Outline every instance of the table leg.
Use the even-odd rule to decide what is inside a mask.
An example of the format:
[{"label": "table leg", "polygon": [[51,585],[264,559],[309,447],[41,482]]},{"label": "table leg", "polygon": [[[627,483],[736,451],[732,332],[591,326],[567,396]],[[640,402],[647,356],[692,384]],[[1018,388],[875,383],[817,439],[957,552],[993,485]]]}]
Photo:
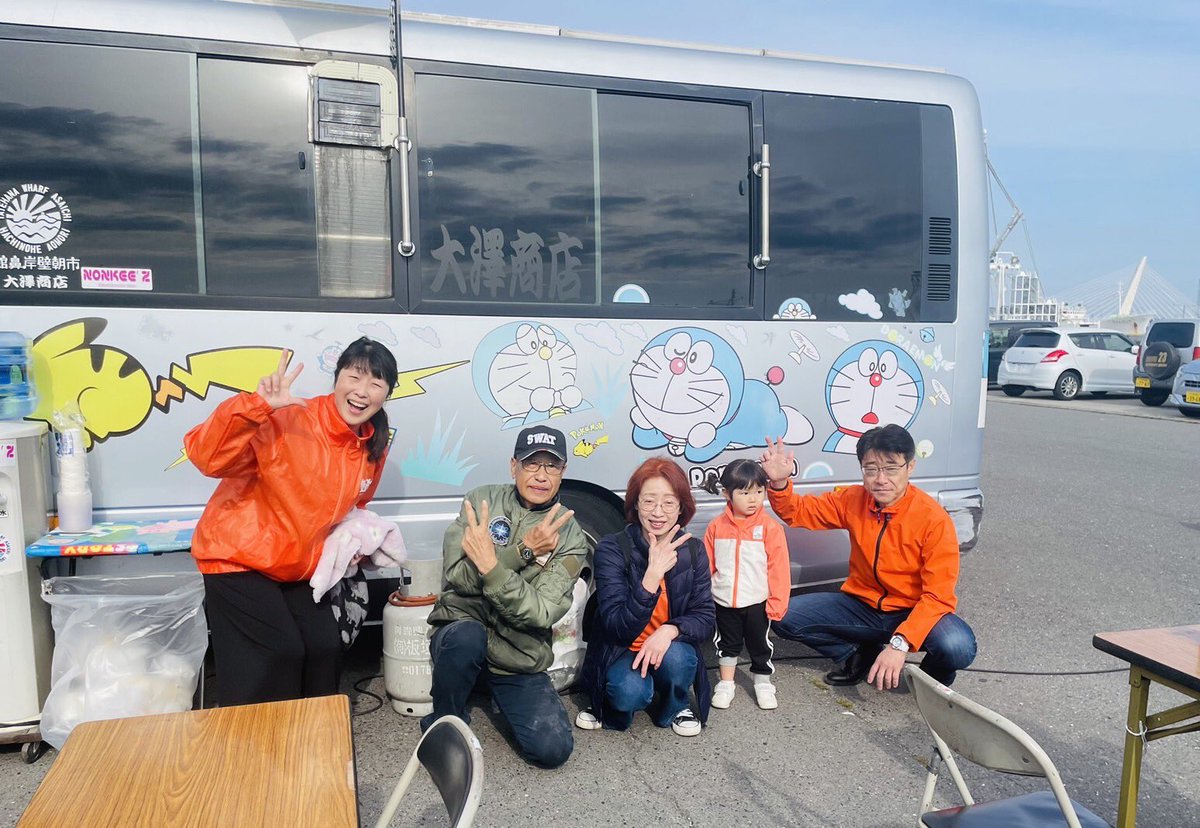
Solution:
[{"label": "table leg", "polygon": [[1140,770],[1144,745],[1144,733],[1150,681],[1137,667],[1130,666],[1129,675],[1130,692],[1128,710],[1124,751],[1122,775],[1117,814],[1117,828],[1136,828],[1136,811],[1140,778]]}]

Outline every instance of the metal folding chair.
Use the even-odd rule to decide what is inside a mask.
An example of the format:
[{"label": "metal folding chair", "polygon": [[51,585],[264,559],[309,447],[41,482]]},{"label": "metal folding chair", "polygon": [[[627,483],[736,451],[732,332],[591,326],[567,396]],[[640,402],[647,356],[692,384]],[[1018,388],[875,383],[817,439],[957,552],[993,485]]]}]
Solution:
[{"label": "metal folding chair", "polygon": [[[1069,798],[1053,762],[1031,736],[1004,717],[937,682],[914,665],[907,665],[903,674],[921,714],[933,735],[934,747],[918,818],[920,828],[1021,828],[1037,826],[1067,826],[1071,828],[1109,828],[1107,823]],[[975,802],[954,759],[954,753],[992,771],[1017,775],[1045,777],[1051,789],[981,804]],[[944,764],[965,805],[931,811],[940,763]]]},{"label": "metal folding chair", "polygon": [[422,736],[393,791],[374,828],[386,828],[391,821],[417,770],[418,765],[424,766],[438,789],[445,804],[452,828],[468,828],[472,825],[481,799],[483,780],[483,759],[481,745],[467,724],[456,716],[444,716],[433,723]]}]

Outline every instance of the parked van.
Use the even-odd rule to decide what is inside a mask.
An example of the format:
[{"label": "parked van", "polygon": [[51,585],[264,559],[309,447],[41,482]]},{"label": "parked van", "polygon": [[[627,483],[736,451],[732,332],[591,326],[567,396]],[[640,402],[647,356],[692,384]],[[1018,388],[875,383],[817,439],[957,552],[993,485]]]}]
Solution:
[{"label": "parked van", "polygon": [[1160,319],[1151,323],[1133,369],[1134,385],[1143,404],[1150,406],[1160,406],[1165,402],[1171,392],[1176,374],[1181,366],[1200,358],[1200,319]]}]

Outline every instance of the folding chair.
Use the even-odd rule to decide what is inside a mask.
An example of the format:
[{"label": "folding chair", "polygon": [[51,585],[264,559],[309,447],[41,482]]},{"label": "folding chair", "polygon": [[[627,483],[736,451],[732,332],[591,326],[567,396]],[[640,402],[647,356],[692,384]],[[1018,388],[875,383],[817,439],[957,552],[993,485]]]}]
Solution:
[{"label": "folding chair", "polygon": [[[934,747],[918,818],[920,828],[1021,828],[1037,826],[1068,826],[1072,828],[1108,828],[1108,824],[1088,810],[1069,799],[1059,774],[1051,760],[1031,736],[1004,717],[937,682],[914,665],[907,665],[903,674],[921,714],[933,735]],[[976,805],[954,758],[955,753],[989,770],[1016,775],[1045,777],[1052,789]],[[940,763],[945,765],[965,805],[930,812]]]},{"label": "folding chair", "polygon": [[481,799],[483,780],[483,758],[480,743],[466,723],[454,716],[444,716],[433,723],[421,737],[374,828],[386,828],[392,819],[416,772],[418,764],[424,766],[438,789],[445,804],[452,828],[468,828],[472,825]]}]

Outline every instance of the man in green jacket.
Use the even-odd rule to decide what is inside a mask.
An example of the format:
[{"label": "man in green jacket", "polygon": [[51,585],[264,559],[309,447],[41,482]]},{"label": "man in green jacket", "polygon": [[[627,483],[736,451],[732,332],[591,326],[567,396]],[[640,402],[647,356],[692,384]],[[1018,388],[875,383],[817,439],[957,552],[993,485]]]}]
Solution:
[{"label": "man in green jacket", "polygon": [[561,511],[558,495],[567,459],[565,437],[559,430],[536,425],[519,432],[510,468],[515,485],[484,485],[467,493],[460,515],[444,534],[444,590],[430,615],[433,713],[421,720],[423,730],[443,715],[455,715],[468,722],[467,699],[477,684],[489,692],[511,728],[524,759],[537,766],[551,769],[565,763],[573,748],[572,729],[565,710],[546,672],[552,662],[552,627],[571,607],[575,582],[586,561],[586,541],[572,510]]}]

